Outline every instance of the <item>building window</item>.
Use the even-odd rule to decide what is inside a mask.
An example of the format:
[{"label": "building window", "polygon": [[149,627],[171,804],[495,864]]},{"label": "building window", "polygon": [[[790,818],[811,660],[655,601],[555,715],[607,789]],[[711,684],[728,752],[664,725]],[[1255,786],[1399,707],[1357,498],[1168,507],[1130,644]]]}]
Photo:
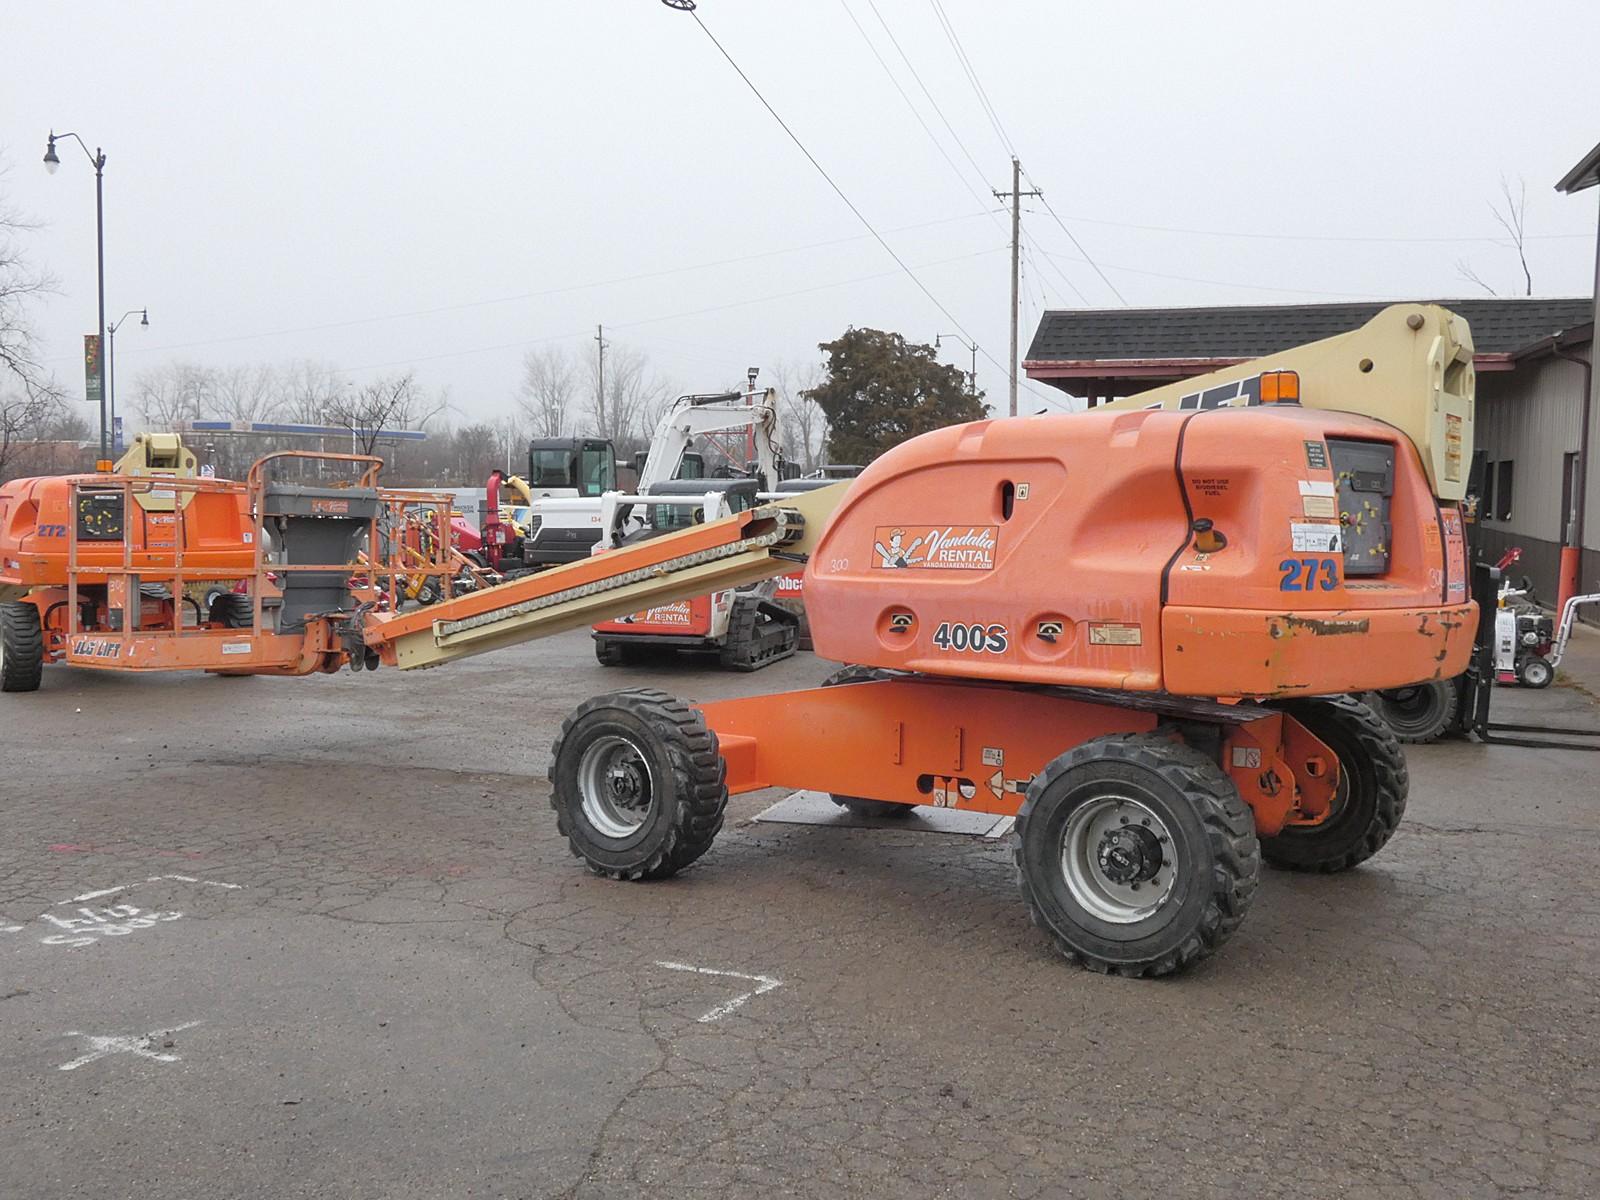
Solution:
[{"label": "building window", "polygon": [[1498,464],[1486,461],[1480,486],[1481,492],[1478,514],[1480,520],[1486,521],[1495,519],[1495,479]]},{"label": "building window", "polygon": [[1514,463],[1510,459],[1497,463],[1497,477],[1495,489],[1496,510],[1495,515],[1497,520],[1506,521],[1511,519],[1514,483]]}]

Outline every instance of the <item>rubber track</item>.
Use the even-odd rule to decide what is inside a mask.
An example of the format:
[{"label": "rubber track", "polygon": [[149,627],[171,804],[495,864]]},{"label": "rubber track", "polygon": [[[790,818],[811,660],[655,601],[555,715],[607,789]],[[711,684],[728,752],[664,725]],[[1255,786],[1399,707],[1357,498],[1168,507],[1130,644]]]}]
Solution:
[{"label": "rubber track", "polygon": [[587,863],[592,873],[620,880],[653,880],[669,877],[698,859],[708,850],[722,826],[727,802],[726,765],[720,754],[716,734],[707,728],[700,714],[672,696],[657,689],[638,688],[591,698],[572,712],[563,723],[552,750],[548,776],[552,784],[551,807],[556,812],[559,832],[566,837],[573,855],[582,857],[566,817],[554,798],[555,768],[563,743],[577,721],[591,711],[618,708],[644,721],[664,744],[672,767],[674,790],[680,800],[676,822],[654,854],[638,868],[610,869]]},{"label": "rubber track", "polygon": [[[1248,912],[1260,879],[1260,856],[1252,812],[1222,768],[1200,751],[1156,734],[1118,734],[1094,739],[1052,760],[1030,785],[1025,803],[1017,817],[1014,854],[1020,889],[1033,923],[1046,932],[1067,960],[1098,973],[1134,978],[1163,976],[1182,969],[1214,952],[1231,937]],[[1108,759],[1148,768],[1191,799],[1203,823],[1214,861],[1211,897],[1194,931],[1177,947],[1151,962],[1127,964],[1095,958],[1069,945],[1049,926],[1023,874],[1022,844],[1036,800],[1052,782],[1077,766]]]}]

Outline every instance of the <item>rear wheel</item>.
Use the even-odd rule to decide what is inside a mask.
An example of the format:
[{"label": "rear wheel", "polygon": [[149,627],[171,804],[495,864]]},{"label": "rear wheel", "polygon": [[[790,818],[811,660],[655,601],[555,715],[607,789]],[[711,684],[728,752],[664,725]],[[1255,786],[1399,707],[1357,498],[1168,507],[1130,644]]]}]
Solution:
[{"label": "rear wheel", "polygon": [[1454,679],[1419,684],[1408,687],[1368,693],[1364,697],[1367,704],[1388,726],[1400,742],[1424,744],[1436,741],[1451,729],[1456,717],[1458,706],[1458,691]]},{"label": "rear wheel", "polygon": [[[838,806],[861,817],[883,819],[903,819],[911,816],[916,806],[909,804],[869,799],[850,795],[830,794],[830,798]],[[848,665],[829,675],[820,686],[829,687],[893,678],[897,672],[858,665]]]},{"label": "rear wheel", "polygon": [[1523,686],[1536,689],[1548,688],[1555,677],[1555,670],[1547,660],[1537,655],[1530,655],[1522,660],[1517,669],[1518,677]]},{"label": "rear wheel", "polygon": [[24,601],[0,602],[0,692],[33,692],[41,685],[44,660],[44,642],[39,610],[35,605]]},{"label": "rear wheel", "polygon": [[635,689],[589,699],[567,718],[554,745],[549,774],[558,827],[571,849],[597,874],[629,880],[666,878],[705,854],[720,829],[727,800],[724,763],[716,739],[697,711],[655,689]]},{"label": "rear wheel", "polygon": [[1054,759],[1034,778],[1017,820],[1016,858],[1022,895],[1032,918],[1069,960],[1098,972],[1138,977],[1166,975],[1209,955],[1230,938],[1249,908],[1259,878],[1260,854],[1251,812],[1222,768],[1201,752],[1158,735],[1124,734],[1096,738]]},{"label": "rear wheel", "polygon": [[217,595],[212,599],[208,612],[210,621],[228,628],[250,628],[253,618],[253,609],[251,596],[230,592]]},{"label": "rear wheel", "polygon": [[1348,869],[1377,853],[1392,837],[1404,813],[1410,784],[1404,753],[1392,731],[1369,706],[1350,696],[1285,701],[1273,705],[1300,723],[1334,752],[1339,762],[1340,778],[1330,815],[1319,824],[1306,826],[1286,825],[1278,835],[1262,839],[1262,853],[1268,864],[1285,869],[1331,873]]}]

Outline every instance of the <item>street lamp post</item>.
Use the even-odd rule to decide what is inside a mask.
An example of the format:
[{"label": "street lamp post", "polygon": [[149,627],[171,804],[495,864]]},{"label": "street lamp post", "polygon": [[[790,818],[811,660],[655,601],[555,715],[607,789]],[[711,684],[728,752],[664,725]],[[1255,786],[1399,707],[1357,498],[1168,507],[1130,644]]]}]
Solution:
[{"label": "street lamp post", "polygon": [[107,379],[106,395],[110,429],[114,448],[116,439],[116,410],[114,398],[115,377],[114,362],[114,337],[117,330],[128,318],[136,313],[141,316],[140,327],[149,326],[147,309],[130,310],[106,327],[107,339],[106,359],[105,363]]},{"label": "street lamp post", "polygon": [[974,397],[977,393],[976,382],[976,357],[978,348],[975,342],[969,343],[958,334],[936,334],[935,349],[941,348],[942,339],[948,337],[955,341],[971,354],[971,370],[969,376],[969,390]]},{"label": "street lamp post", "polygon": [[[57,139],[70,137],[77,141],[95,168],[96,180],[97,271],[98,285],[98,316],[97,331],[106,329],[104,270],[103,210],[103,173],[106,157],[99,147],[92,154],[81,137],[73,131],[57,135],[52,131],[49,136],[46,153],[43,160],[48,172],[53,174],[60,165],[56,150]],[[99,461],[104,464],[108,459],[107,382],[105,356],[99,357],[100,395],[100,438]]]}]

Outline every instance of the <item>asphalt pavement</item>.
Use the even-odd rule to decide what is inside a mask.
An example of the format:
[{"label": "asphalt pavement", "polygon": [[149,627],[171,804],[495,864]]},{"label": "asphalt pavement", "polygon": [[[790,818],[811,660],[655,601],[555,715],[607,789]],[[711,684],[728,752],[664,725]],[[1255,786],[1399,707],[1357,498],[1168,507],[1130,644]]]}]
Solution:
[{"label": "asphalt pavement", "polygon": [[[0,1131],[0,1197],[744,1197],[1575,1197],[1596,1195],[1600,1178],[1600,800],[1595,755],[1454,743],[1411,749],[1412,805],[1395,841],[1371,863],[1338,878],[1267,874],[1250,916],[1223,952],[1180,978],[1140,982],[1099,977],[1067,966],[1026,919],[1005,842],[919,832],[752,823],[778,794],[737,797],[713,851],[674,881],[626,885],[589,876],[556,835],[543,772],[561,716],[590,694],[648,682],[693,700],[814,685],[833,667],[806,654],[751,676],[659,666],[604,670],[575,633],[433,671],[287,680],[109,675],[51,667],[39,694],[0,697]],[[1578,688],[1499,694],[1500,719],[1600,725],[1600,709]]]}]

